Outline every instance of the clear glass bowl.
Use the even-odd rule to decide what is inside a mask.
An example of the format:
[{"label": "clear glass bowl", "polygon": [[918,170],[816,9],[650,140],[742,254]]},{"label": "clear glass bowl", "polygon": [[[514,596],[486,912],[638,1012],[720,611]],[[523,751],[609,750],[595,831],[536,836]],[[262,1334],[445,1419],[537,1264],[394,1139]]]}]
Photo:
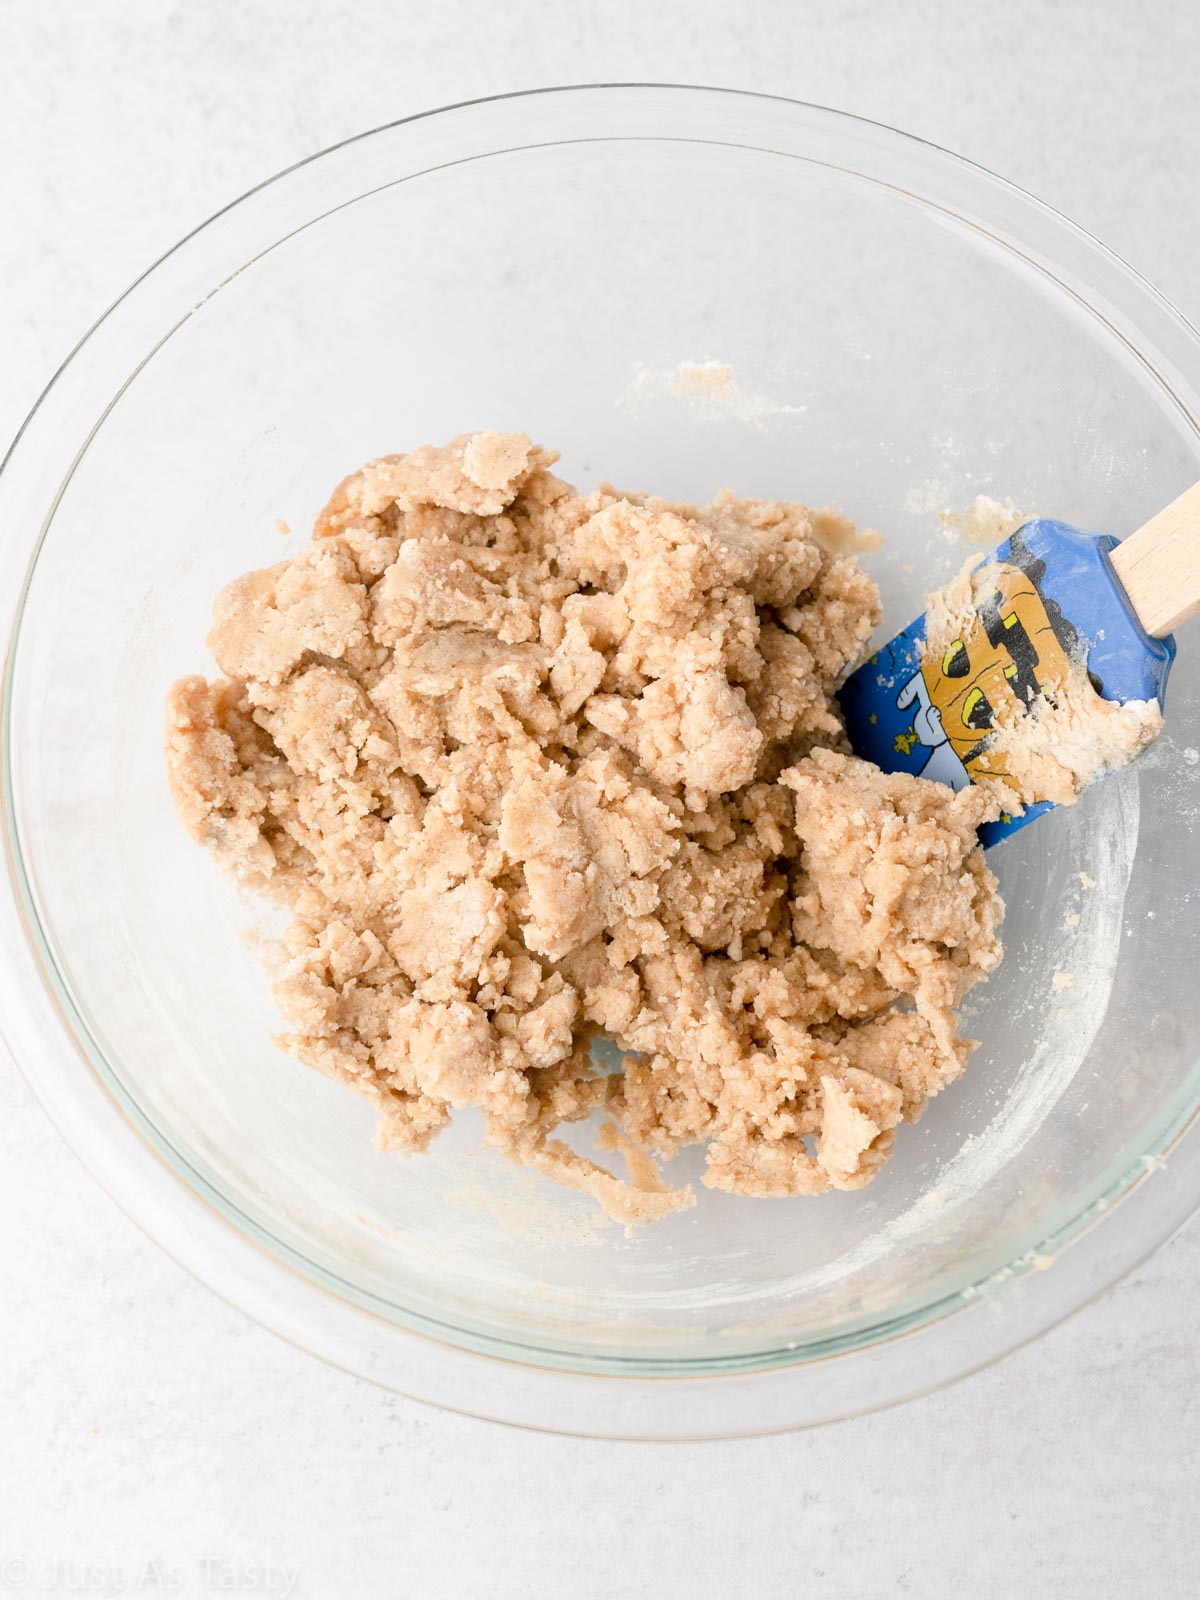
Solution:
[{"label": "clear glass bowl", "polygon": [[[9,648],[3,722],[4,807],[11,889],[2,902],[2,1018],[11,1048],[71,1142],[144,1227],[220,1293],[325,1358],[417,1396],[502,1419],[569,1430],[659,1437],[765,1431],[857,1412],[951,1379],[1033,1335],[1101,1288],[1177,1226],[1200,1196],[1196,1135],[1159,1160],[1194,1115],[1200,1090],[1200,897],[1196,896],[1200,649],[1183,648],[1170,686],[1168,732],[1147,758],[994,852],[1008,911],[1005,965],[969,1006],[969,1029],[984,1041],[965,1078],[902,1135],[888,1171],[866,1192],[767,1204],[700,1190],[699,1206],[632,1239],[600,1225],[589,1203],[477,1150],[479,1127],[466,1117],[422,1159],[374,1153],[369,1108],[276,1051],[267,985],[244,939],[253,919],[174,819],[161,757],[163,692],[175,676],[209,666],[202,644],[214,595],[227,579],[296,547],[333,484],[365,458],[478,427],[523,429],[559,449],[567,478],[704,498],[720,487],[838,506],[888,539],[871,563],[895,629],[964,556],[935,515],[984,491],[1080,524],[1123,534],[1200,474],[1198,337],[1144,282],[1081,231],[997,178],[898,133],[810,106],[731,92],[645,86],[569,89],[465,105],[379,130],[284,173],[215,217],[152,269],[89,334],[43,397],[0,476],[0,544]],[[681,362],[728,362],[737,388],[699,393],[673,377]]]}]

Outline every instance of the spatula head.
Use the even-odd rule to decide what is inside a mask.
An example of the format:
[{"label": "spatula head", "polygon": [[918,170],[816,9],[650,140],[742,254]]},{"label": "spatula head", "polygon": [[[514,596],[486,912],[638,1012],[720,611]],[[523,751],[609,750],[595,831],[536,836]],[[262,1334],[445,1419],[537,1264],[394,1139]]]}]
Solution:
[{"label": "spatula head", "polygon": [[[1106,698],[1116,702],[1162,700],[1175,646],[1173,638],[1153,639],[1142,628],[1108,559],[1118,540],[1047,519],[1028,522],[985,559],[995,565],[995,594],[938,660],[924,658],[926,619],[922,616],[874,654],[842,685],[840,700],[854,752],[888,771],[905,771],[962,789],[980,774],[978,762],[992,727],[993,708],[1009,695],[1025,706],[1046,682],[1062,678],[1069,657],[1083,654],[1093,686]],[[1042,801],[981,828],[981,840],[990,846],[1053,807]]]}]

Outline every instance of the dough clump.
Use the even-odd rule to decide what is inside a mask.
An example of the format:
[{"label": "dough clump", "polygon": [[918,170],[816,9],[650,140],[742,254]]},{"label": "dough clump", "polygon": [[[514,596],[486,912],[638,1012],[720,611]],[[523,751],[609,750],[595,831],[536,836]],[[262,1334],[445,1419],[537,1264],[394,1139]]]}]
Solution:
[{"label": "dough clump", "polygon": [[[998,962],[1000,903],[975,830],[999,811],[993,796],[881,771],[849,755],[833,691],[880,619],[877,589],[845,549],[850,526],[832,513],[722,494],[704,508],[603,488],[580,494],[549,471],[557,456],[518,434],[481,433],[370,463],[337,488],[302,555],[233,581],[217,599],[209,641],[223,678],[187,677],[168,696],[167,760],[176,806],[189,831],[252,892],[269,895],[290,913],[273,987],[291,1053],[373,1101],[383,1149],[422,1150],[460,1107],[478,1107],[491,1145],[597,1200],[622,1223],[643,1224],[692,1203],[692,1190],[667,1186],[656,1164],[689,1144],[706,1146],[705,1184],[740,1195],[785,1196],[864,1186],[888,1160],[898,1128],[962,1071],[973,1044],[959,1037],[953,1007]],[[623,1156],[624,1176],[569,1148],[558,1130],[601,1111],[600,1150]],[[627,1052],[622,1073],[597,1073],[589,1045],[603,1033]]]}]

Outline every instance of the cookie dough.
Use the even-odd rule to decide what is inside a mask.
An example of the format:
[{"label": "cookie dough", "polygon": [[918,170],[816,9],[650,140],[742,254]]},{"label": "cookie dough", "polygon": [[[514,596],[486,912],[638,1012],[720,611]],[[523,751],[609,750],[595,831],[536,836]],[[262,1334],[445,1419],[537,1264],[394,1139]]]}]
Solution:
[{"label": "cookie dough", "polygon": [[[959,1037],[953,1007],[998,962],[1000,903],[974,834],[999,808],[994,796],[882,772],[848,754],[833,691],[880,619],[877,590],[848,550],[852,528],[832,513],[722,494],[704,508],[604,488],[580,494],[549,471],[556,457],[524,436],[482,433],[372,462],[337,488],[302,555],[234,581],[217,599],[210,644],[224,677],[183,679],[168,696],[167,761],[177,809],[188,830],[251,891],[272,896],[290,915],[273,987],[291,1053],[370,1098],[384,1149],[422,1150],[461,1106],[480,1109],[491,1145],[598,1200],[620,1222],[642,1224],[693,1203],[692,1190],[667,1186],[657,1162],[690,1144],[706,1147],[705,1184],[745,1196],[811,1195],[866,1185],[889,1158],[898,1127],[963,1070],[972,1043]],[[621,1157],[622,1172],[569,1148],[558,1131],[600,1112],[599,1152]],[[622,1073],[599,1075],[588,1048],[601,1032],[627,1052]]]}]

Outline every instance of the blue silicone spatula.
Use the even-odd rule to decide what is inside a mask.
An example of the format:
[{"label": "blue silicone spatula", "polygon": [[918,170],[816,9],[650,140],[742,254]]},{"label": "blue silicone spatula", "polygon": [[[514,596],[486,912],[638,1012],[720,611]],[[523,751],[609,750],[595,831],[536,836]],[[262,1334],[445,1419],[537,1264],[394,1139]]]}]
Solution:
[{"label": "blue silicone spatula", "polygon": [[[1107,699],[1118,702],[1162,700],[1176,649],[1172,631],[1200,609],[1200,482],[1123,541],[1047,519],[1029,521],[985,558],[991,579],[986,601],[938,661],[923,651],[927,618],[919,617],[855,671],[839,691],[848,734],[855,752],[888,771],[904,771],[962,788],[987,771],[986,752],[999,697],[1014,696],[1023,709],[1054,682],[1069,656],[1084,657],[1092,686]],[[980,830],[982,842],[993,845],[1053,807],[1043,799]]]}]

